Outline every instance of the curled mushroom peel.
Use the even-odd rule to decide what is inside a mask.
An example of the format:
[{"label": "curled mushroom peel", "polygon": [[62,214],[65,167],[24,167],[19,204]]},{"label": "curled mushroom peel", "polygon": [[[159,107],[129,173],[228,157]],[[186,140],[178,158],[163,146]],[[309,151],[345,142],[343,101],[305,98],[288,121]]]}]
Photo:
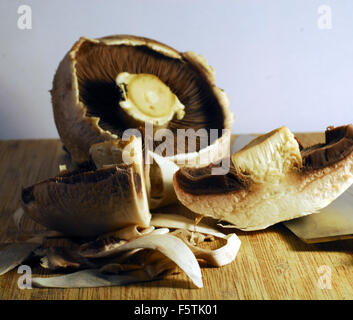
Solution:
[{"label": "curled mushroom peel", "polygon": [[150,208],[154,209],[178,202],[174,189],[173,182],[173,178],[174,174],[178,171],[179,167],[172,161],[155,153],[150,152],[149,155],[152,157],[153,161],[152,165],[150,166],[149,175],[150,182],[148,185],[150,189],[149,193],[150,197]]},{"label": "curled mushroom peel", "polygon": [[279,222],[295,218],[316,212],[329,204],[347,189],[353,182],[353,124],[336,128],[331,127],[326,130],[326,142],[300,150],[297,140],[292,136],[287,128],[283,127],[256,139],[237,153],[232,156],[234,164],[226,175],[218,176],[211,174],[212,166],[200,168],[182,168],[174,176],[174,185],[177,196],[181,203],[194,212],[232,223],[236,227],[243,230],[260,230]]},{"label": "curled mushroom peel", "polygon": [[[208,264],[216,267],[220,267],[233,262],[239,250],[241,243],[240,239],[233,233],[227,235],[210,226],[203,223],[196,223],[190,219],[180,215],[174,214],[154,214],[151,221],[151,224],[156,227],[166,227],[177,230],[173,234],[180,237],[191,249],[197,258],[205,260]],[[214,250],[207,249],[199,247],[190,241],[188,235],[194,233],[209,235],[225,240],[226,244],[219,248]]]},{"label": "curled mushroom peel", "polygon": [[[192,252],[181,239],[169,234],[150,234],[135,239],[129,242],[116,246],[112,246],[111,248],[101,252],[95,257],[111,257],[125,251],[137,249],[150,249],[157,250],[174,262],[177,265],[189,276],[194,283],[198,288],[203,287],[201,271],[198,263],[193,253]],[[79,253],[85,257],[86,255],[84,249]]]}]

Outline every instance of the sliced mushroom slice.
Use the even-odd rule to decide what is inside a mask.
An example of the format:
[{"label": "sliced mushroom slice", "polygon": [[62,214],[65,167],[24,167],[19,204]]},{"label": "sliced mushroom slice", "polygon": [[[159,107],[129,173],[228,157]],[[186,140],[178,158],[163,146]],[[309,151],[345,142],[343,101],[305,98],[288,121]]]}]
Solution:
[{"label": "sliced mushroom slice", "polygon": [[98,266],[90,261],[78,255],[75,250],[65,247],[49,247],[45,249],[44,255],[41,259],[41,265],[43,268],[53,270],[65,268],[71,269],[71,268],[75,269],[82,268],[80,269],[87,268],[94,268]]},{"label": "sliced mushroom slice", "polygon": [[24,189],[22,193],[22,206],[26,214],[39,223],[51,229],[75,236],[94,236],[112,231],[133,224],[145,227],[149,226],[151,216],[149,211],[147,199],[144,193],[145,187],[140,174],[136,172],[134,165],[121,164],[93,171],[76,171],[68,173],[46,180]]},{"label": "sliced mushroom slice", "polygon": [[130,164],[134,162],[137,163],[141,162],[142,164],[142,159],[136,159],[137,155],[137,151],[142,158],[142,146],[141,139],[133,136],[127,141],[124,141],[120,139],[117,139],[94,144],[89,148],[89,153],[96,167],[96,168],[100,169],[106,166],[124,163]]},{"label": "sliced mushroom slice", "polygon": [[59,276],[55,276],[47,278],[35,277],[32,280],[32,284],[34,287],[45,288],[86,288],[95,287],[118,286],[125,285],[138,282],[148,281],[135,276],[115,275],[108,275],[104,274],[98,269],[85,269],[87,270],[82,270],[72,273],[64,275]]},{"label": "sliced mushroom slice", "polygon": [[117,164],[133,164],[135,171],[141,178],[142,185],[144,186],[141,191],[145,202],[148,202],[150,197],[150,192],[151,188],[150,183],[150,165],[144,161],[142,137],[130,136],[127,140],[117,139],[95,144],[91,146],[89,152],[94,163],[97,168],[101,168]]},{"label": "sliced mushroom slice", "polygon": [[207,262],[208,265],[216,267],[220,267],[228,264],[233,262],[239,250],[241,243],[238,237],[234,234],[225,235],[222,237],[226,243],[222,246],[214,250],[200,247],[197,244],[193,243],[193,238],[194,234],[190,231],[183,229],[178,229],[171,233],[172,234],[182,239],[189,247],[193,252],[195,254],[196,258]]},{"label": "sliced mushroom slice", "polygon": [[140,175],[145,181],[146,189],[145,193],[149,200],[150,209],[156,208],[177,202],[177,198],[174,191],[173,182],[173,175],[179,168],[174,162],[153,152],[148,151],[148,155],[153,160],[152,164],[147,163],[147,161],[144,162],[144,157],[142,153],[142,140],[140,137],[130,136],[129,140],[125,141],[118,139],[95,144],[90,147],[90,155],[96,167],[101,168],[111,165],[122,163],[134,163],[136,169]]},{"label": "sliced mushroom slice", "polygon": [[201,168],[182,168],[174,175],[174,184],[176,193],[179,200],[192,211],[232,223],[236,227],[243,230],[259,230],[279,222],[306,215],[315,212],[328,205],[348,188],[353,182],[353,127],[352,124],[336,128],[331,127],[326,130],[326,139],[325,143],[300,150],[298,142],[284,127],[276,130],[255,140],[232,157],[235,162],[228,173],[222,176],[212,175],[212,165]]},{"label": "sliced mushroom slice", "polygon": [[177,214],[172,214],[156,213],[152,215],[151,224],[156,227],[179,229],[211,235],[220,238],[224,238],[225,236],[223,233],[212,227],[208,225],[201,222],[197,223],[193,220],[181,215]]},{"label": "sliced mushroom slice", "polygon": [[176,171],[177,172],[179,168],[174,162],[155,153],[150,152],[153,162],[149,168],[149,174],[148,176],[150,181],[147,185],[149,186],[149,200],[150,208],[154,209],[165,206],[170,204],[177,203],[177,198],[174,190],[173,181],[173,177]]},{"label": "sliced mushroom slice", "polygon": [[[60,63],[55,75],[51,92],[55,122],[61,139],[75,162],[84,163],[90,159],[89,148],[94,144],[121,137],[124,130],[134,128],[144,122],[153,123],[171,130],[175,136],[178,129],[191,129],[196,132],[203,128],[209,134],[207,147],[200,146],[200,142],[196,142],[196,150],[189,150],[182,147],[178,148],[177,139],[169,142],[178,158],[172,157],[173,161],[183,159],[188,151],[193,153],[188,156],[193,159],[200,159],[200,150],[209,154],[209,161],[217,160],[227,148],[234,118],[229,108],[229,99],[223,91],[215,86],[215,77],[213,69],[207,64],[204,58],[191,52],[181,53],[159,42],[145,38],[126,35],[118,35],[97,39],[82,38],[76,42]],[[127,108],[125,101],[134,99],[134,108]],[[169,108],[163,109],[159,102],[168,101]],[[154,141],[155,147],[165,142]],[[158,112],[151,112],[150,107],[158,109]],[[211,130],[217,131],[217,135],[211,134]],[[157,94],[162,87],[163,94]]]},{"label": "sliced mushroom slice", "polygon": [[24,212],[22,207],[20,207],[14,212],[13,217],[13,221],[15,225],[18,230],[21,230],[21,222],[24,215]]},{"label": "sliced mushroom slice", "polygon": [[170,234],[148,234],[127,242],[121,241],[108,243],[108,246],[104,246],[99,245],[99,249],[92,248],[92,244],[95,245],[95,243],[90,243],[81,247],[78,252],[82,257],[91,258],[104,258],[117,256],[123,252],[139,249],[148,249],[157,250],[176,264],[187,274],[197,287],[202,287],[202,277],[200,268],[194,255],[192,252],[182,240]]},{"label": "sliced mushroom slice", "polygon": [[0,243],[0,276],[6,273],[19,265],[28,258],[35,249],[39,247],[42,243],[38,240],[39,238],[34,241],[29,240],[25,242],[15,243]]}]

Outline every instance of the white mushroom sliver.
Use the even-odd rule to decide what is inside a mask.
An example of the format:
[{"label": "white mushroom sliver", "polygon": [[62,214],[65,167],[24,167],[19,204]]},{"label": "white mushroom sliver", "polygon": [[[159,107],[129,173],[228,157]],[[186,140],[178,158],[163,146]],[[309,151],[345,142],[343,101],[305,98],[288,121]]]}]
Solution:
[{"label": "white mushroom sliver", "polygon": [[57,276],[46,278],[40,278],[38,277],[32,278],[32,285],[35,287],[39,287],[46,288],[50,287],[55,288],[80,288],[99,287],[114,286],[125,285],[145,281],[139,277],[128,276],[120,275],[111,275],[103,274],[97,269],[87,269],[62,276]]},{"label": "white mushroom sliver", "polygon": [[17,229],[20,229],[22,219],[24,215],[24,211],[22,207],[20,207],[14,212],[13,216],[13,220]]},{"label": "white mushroom sliver", "polygon": [[241,243],[240,239],[234,233],[226,235],[211,227],[201,223],[195,225],[194,221],[183,216],[174,214],[153,214],[152,216],[151,225],[158,227],[166,227],[178,229],[183,229],[215,236],[224,239],[228,242],[219,249],[213,250],[200,248],[192,244],[191,242],[184,238],[182,239],[192,250],[197,258],[202,258],[212,265],[218,267],[231,263],[235,258],[239,250]]},{"label": "white mushroom sliver", "polygon": [[228,235],[224,238],[227,242],[225,245],[217,249],[213,250],[201,248],[191,244],[189,241],[187,244],[194,253],[197,258],[200,258],[206,261],[211,265],[216,267],[220,267],[230,263],[235,259],[240,247],[241,243],[240,239],[234,233]]},{"label": "white mushroom sliver", "polygon": [[65,171],[67,171],[67,166],[64,164],[60,165],[59,166],[59,172],[61,173]]},{"label": "white mushroom sliver", "polygon": [[177,229],[184,229],[188,230],[207,234],[212,235],[219,238],[224,238],[227,236],[214,228],[202,223],[195,225],[194,221],[188,218],[181,215],[173,214],[165,214],[159,213],[157,214],[152,214],[152,218],[150,224],[156,227],[163,227]]},{"label": "white mushroom sliver", "polygon": [[154,230],[149,234],[155,234],[153,235],[160,234],[165,234],[169,233],[170,230],[167,228],[159,228]]},{"label": "white mushroom sliver", "polygon": [[150,205],[151,209],[153,209],[175,203],[178,201],[174,190],[173,181],[173,177],[175,172],[179,170],[179,167],[175,163],[168,159],[150,151],[149,150],[149,154],[157,164],[160,170],[161,174],[161,181],[163,185],[163,189],[162,193],[159,198],[155,198],[151,197],[150,201]]},{"label": "white mushroom sliver", "polygon": [[44,237],[35,236],[24,242],[0,244],[0,275],[4,274],[11,270],[20,264],[29,257],[32,252],[42,244]]},{"label": "white mushroom sliver", "polygon": [[129,240],[134,239],[139,237],[150,233],[155,229],[154,226],[150,226],[146,228],[140,228],[139,226],[135,225],[131,225],[124,228],[118,230],[112,233],[117,237],[117,238],[125,240]]},{"label": "white mushroom sliver", "polygon": [[234,225],[230,224],[226,224],[218,223],[217,226],[219,226],[225,229],[229,228],[233,229],[237,229],[238,228]]},{"label": "white mushroom sliver", "polygon": [[190,248],[180,239],[169,234],[153,234],[140,237],[127,243],[112,249],[104,251],[94,257],[107,257],[115,255],[118,253],[135,249],[140,248],[157,250],[173,261],[176,264],[184,271],[197,287],[201,288],[203,286],[202,279],[201,270],[196,258]]}]

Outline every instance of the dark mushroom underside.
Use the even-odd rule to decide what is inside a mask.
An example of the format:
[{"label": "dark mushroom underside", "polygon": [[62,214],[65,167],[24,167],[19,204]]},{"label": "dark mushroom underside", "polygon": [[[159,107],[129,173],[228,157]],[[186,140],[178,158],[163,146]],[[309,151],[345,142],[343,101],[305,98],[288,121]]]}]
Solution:
[{"label": "dark mushroom underside", "polygon": [[337,127],[329,127],[325,132],[325,143],[319,144],[306,148],[301,151],[303,162],[303,170],[308,171],[320,169],[333,164],[343,159],[353,152],[353,125],[349,123],[349,125]]},{"label": "dark mushroom underside", "polygon": [[251,180],[245,176],[238,173],[232,165],[227,174],[221,175],[216,175],[212,174],[212,169],[218,166],[217,165],[211,164],[202,168],[180,168],[175,175],[175,179],[182,190],[188,193],[196,195],[221,194],[231,193],[239,191],[249,189],[252,182]]},{"label": "dark mushroom underside", "polygon": [[[196,131],[201,128],[219,130],[218,136],[221,137],[221,131],[224,127],[224,115],[217,99],[211,89],[211,85],[203,78],[191,64],[186,61],[167,57],[144,46],[108,45],[89,42],[84,42],[77,53],[77,58],[76,70],[81,100],[87,108],[86,116],[100,117],[99,127],[121,136],[123,130],[130,128],[129,123],[124,123],[120,113],[119,102],[121,98],[121,93],[115,82],[117,75],[121,72],[154,74],[166,84],[185,106],[186,114],[182,120],[173,119],[168,126],[175,134],[177,129],[186,129],[191,128]],[[182,150],[174,149],[174,152],[185,152]],[[162,142],[154,142],[156,146]],[[176,147],[176,138],[174,143]]]},{"label": "dark mushroom underside", "polygon": [[[110,178],[115,176],[117,181],[116,186],[118,188],[115,192],[120,192],[125,188],[121,186],[124,186],[127,188],[130,184],[129,179],[130,174],[131,166],[123,164],[119,164],[119,165],[107,168],[105,168],[93,171],[79,170],[64,173],[57,176],[38,183],[29,187],[23,189],[21,198],[24,204],[28,204],[31,202],[36,200],[34,194],[34,189],[38,186],[42,185],[46,185],[51,182],[55,182],[56,188],[60,188],[60,185],[82,185],[96,183]],[[137,194],[141,193],[142,186],[141,185],[141,177],[136,173],[134,171],[132,176],[134,181],[135,189]],[[114,192],[114,187],[111,191]]]}]

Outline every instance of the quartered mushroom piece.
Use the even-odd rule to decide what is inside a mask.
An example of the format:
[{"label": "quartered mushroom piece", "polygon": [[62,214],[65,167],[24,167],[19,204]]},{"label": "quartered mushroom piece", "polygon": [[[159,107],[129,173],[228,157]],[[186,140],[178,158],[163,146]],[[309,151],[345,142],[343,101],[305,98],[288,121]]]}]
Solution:
[{"label": "quartered mushroom piece", "polygon": [[[141,138],[132,137],[125,145],[126,149],[117,147],[115,157],[125,157],[127,163],[113,164],[99,167],[95,170],[89,171],[79,170],[71,172],[64,171],[57,176],[38,183],[22,190],[22,196],[21,201],[24,212],[36,221],[50,229],[56,230],[72,236],[95,236],[132,225],[137,225],[143,227],[149,226],[151,216],[149,208],[143,166],[142,147]],[[99,162],[99,152],[97,151],[97,165]]]},{"label": "quartered mushroom piece", "polygon": [[150,214],[147,199],[144,195],[141,177],[131,165],[120,164],[112,167],[100,169],[96,171],[72,172],[57,176],[23,189],[22,194],[22,206],[26,214],[39,223],[50,229],[56,230],[72,236],[94,236],[121,228],[131,224],[136,224],[140,226],[148,226],[150,221]]},{"label": "quartered mushroom piece", "polygon": [[232,164],[229,171],[226,175],[212,175],[214,165],[198,168],[181,168],[174,176],[174,185],[177,196],[181,203],[194,212],[229,222],[237,228],[244,230],[260,230],[276,223],[314,213],[328,205],[346,190],[353,182],[353,124],[345,126],[328,128],[325,133],[326,139],[324,143],[302,149],[295,137],[285,126],[255,139],[242,149],[232,155]]}]

